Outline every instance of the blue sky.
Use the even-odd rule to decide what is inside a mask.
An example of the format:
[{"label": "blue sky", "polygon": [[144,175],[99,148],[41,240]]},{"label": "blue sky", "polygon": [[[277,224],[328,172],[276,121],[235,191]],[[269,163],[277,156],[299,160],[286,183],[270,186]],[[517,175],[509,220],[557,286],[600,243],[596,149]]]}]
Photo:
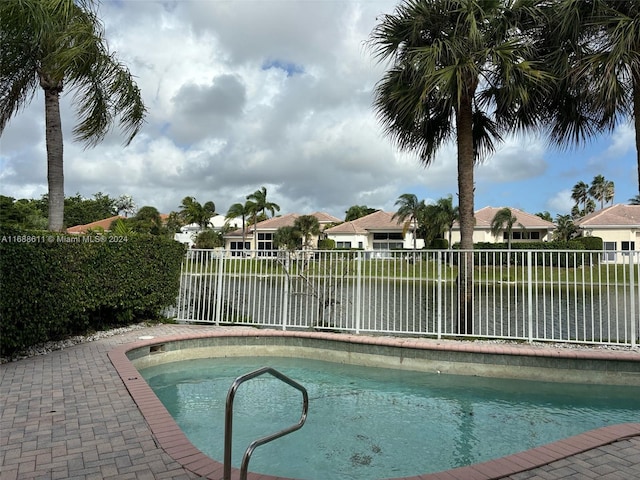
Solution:
[{"label": "blue sky", "polygon": [[[457,192],[455,148],[451,145],[442,148],[431,166],[425,169],[414,156],[396,151],[382,132],[371,107],[373,87],[385,72],[364,45],[379,15],[392,12],[397,2],[385,0],[321,0],[153,1],[121,0],[102,2],[100,9],[110,47],[135,75],[149,111],[146,126],[127,149],[116,129],[96,148],[86,150],[71,141],[74,118],[69,91],[62,101],[62,116],[65,139],[65,180],[67,196],[77,193],[89,197],[98,191],[114,196],[130,194],[138,206],[153,205],[163,212],[178,210],[182,197],[193,196],[202,203],[212,200],[220,213],[264,185],[270,200],[280,204],[282,213],[325,211],[341,218],[350,206],[358,204],[393,211],[395,202],[402,193],[413,193],[428,202]],[[512,206],[532,212],[568,213],[571,209],[570,190],[579,181],[589,182],[599,173],[615,183],[615,201],[625,203],[638,193],[633,129],[629,123],[581,148],[564,151],[548,147],[544,138],[531,136],[509,137],[496,153],[476,169],[476,206]],[[27,108],[11,120],[0,139],[0,194],[21,198],[39,198],[46,190],[46,161],[42,94],[38,94]]]}]

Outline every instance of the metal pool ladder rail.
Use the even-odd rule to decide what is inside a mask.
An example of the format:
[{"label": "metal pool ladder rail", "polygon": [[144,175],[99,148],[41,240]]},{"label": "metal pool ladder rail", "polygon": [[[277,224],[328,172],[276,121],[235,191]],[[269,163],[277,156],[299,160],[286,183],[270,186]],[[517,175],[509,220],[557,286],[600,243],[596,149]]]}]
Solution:
[{"label": "metal pool ladder rail", "polygon": [[227,395],[225,411],[225,424],[223,480],[231,480],[232,435],[233,403],[236,392],[241,383],[264,374],[268,373],[288,384],[301,392],[303,399],[302,414],[298,423],[273,434],[263,437],[252,442],[246,450],[243,456],[241,465],[240,480],[246,480],[249,460],[255,448],[299,429],[304,425],[308,411],[308,394],[306,389],[301,385],[280,372],[270,367],[264,367],[236,378],[229,390]]}]

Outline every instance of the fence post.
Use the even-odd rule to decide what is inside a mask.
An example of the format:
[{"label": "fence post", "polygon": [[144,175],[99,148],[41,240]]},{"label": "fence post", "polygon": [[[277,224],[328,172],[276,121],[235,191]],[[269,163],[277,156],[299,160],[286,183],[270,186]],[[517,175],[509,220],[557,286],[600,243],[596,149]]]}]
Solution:
[{"label": "fence post", "polygon": [[282,308],[281,318],[282,326],[282,331],[286,330],[287,322],[288,324],[289,297],[290,287],[289,283],[291,263],[290,255],[291,255],[288,251],[285,255],[284,263],[283,267],[284,273],[282,276],[283,285]]},{"label": "fence post", "polygon": [[635,253],[629,252],[629,276],[630,298],[630,311],[631,323],[630,327],[631,333],[631,347],[635,348],[637,344],[637,340],[639,336],[637,314],[635,308],[635,276],[634,267],[637,259],[640,258],[640,253],[635,252]]},{"label": "fence post", "polygon": [[214,320],[216,325],[219,326],[222,315],[223,284],[224,280],[224,271],[225,263],[226,251],[222,251],[219,258],[218,264],[218,268],[216,286],[216,306]]},{"label": "fence post", "polygon": [[437,339],[441,339],[442,333],[442,286],[443,282],[442,275],[442,252],[438,250],[437,255],[437,315]]},{"label": "fence post", "polygon": [[528,249],[527,254],[527,278],[528,286],[527,284],[528,306],[528,340],[531,344],[533,340],[533,286],[532,275],[533,269],[532,256],[532,251]]},{"label": "fence post", "polygon": [[355,319],[355,327],[356,334],[360,334],[361,320],[361,304],[362,294],[361,290],[362,286],[362,275],[363,257],[362,259],[363,251],[358,251],[356,255],[357,276],[356,279],[356,296]]}]

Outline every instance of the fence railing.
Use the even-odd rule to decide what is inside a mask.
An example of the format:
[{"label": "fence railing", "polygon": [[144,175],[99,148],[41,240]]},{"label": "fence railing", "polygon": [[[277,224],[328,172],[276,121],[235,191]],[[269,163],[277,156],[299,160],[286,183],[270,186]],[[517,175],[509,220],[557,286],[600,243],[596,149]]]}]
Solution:
[{"label": "fence railing", "polygon": [[[259,252],[237,252],[210,250],[190,250],[183,263],[176,315],[178,321],[253,325],[284,329],[309,329],[437,337],[475,337],[532,341],[567,342],[636,346],[639,340],[640,292],[640,252],[628,252],[560,251],[491,250],[461,251],[324,251],[272,252],[272,256],[259,256]],[[471,282],[459,281],[460,269],[466,259],[473,263]]]}]

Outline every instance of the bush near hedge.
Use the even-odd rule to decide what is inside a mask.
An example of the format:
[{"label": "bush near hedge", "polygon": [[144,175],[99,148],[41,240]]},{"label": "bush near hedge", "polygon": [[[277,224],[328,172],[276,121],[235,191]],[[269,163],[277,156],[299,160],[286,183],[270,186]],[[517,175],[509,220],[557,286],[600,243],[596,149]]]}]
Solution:
[{"label": "bush near hedge", "polygon": [[185,247],[171,239],[151,236],[133,235],[127,237],[91,236],[78,236],[80,243],[64,241],[77,238],[67,234],[56,234],[49,232],[29,232],[5,228],[0,231],[0,281],[3,289],[0,298],[0,355],[8,356],[29,346],[71,335],[84,334],[107,327],[120,326],[158,317],[163,309],[174,304],[178,294],[181,263],[184,257]]}]

